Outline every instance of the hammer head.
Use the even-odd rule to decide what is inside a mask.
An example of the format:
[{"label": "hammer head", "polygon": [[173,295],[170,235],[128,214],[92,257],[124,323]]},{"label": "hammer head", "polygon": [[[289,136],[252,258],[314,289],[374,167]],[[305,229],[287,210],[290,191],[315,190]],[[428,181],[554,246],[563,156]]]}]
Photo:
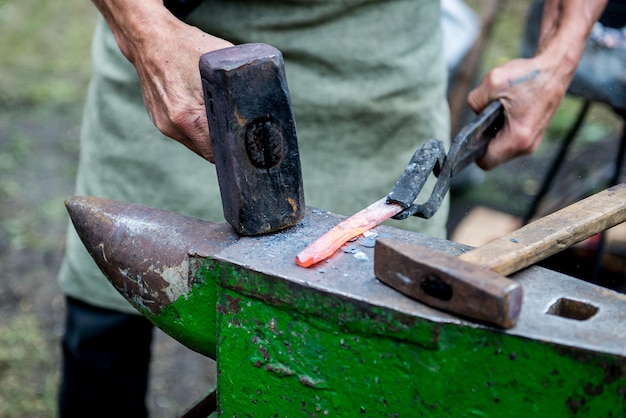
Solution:
[{"label": "hammer head", "polygon": [[374,270],[378,279],[414,299],[437,308],[486,323],[508,329],[515,325],[520,314],[522,302],[522,287],[517,283],[480,265],[464,261],[452,255],[424,247],[393,240],[381,238],[376,241],[374,260]]},{"label": "hammer head", "polygon": [[303,218],[305,209],[302,176],[294,119],[286,79],[282,54],[274,47],[264,44],[244,44],[204,54],[199,60],[208,122],[225,218],[241,235],[256,235],[276,231],[296,224]]}]

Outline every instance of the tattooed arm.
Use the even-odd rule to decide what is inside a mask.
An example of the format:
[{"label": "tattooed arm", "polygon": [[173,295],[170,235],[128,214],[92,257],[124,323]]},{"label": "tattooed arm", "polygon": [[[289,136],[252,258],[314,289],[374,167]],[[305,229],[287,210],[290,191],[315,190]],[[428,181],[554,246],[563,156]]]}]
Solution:
[{"label": "tattooed arm", "polygon": [[546,0],[544,8],[537,54],[531,59],[517,59],[491,70],[485,77],[479,86],[469,94],[468,103],[476,111],[480,111],[491,101],[500,99],[504,107],[506,116],[506,124],[491,143],[486,155],[479,163],[482,168],[489,169],[514,157],[531,153],[537,148],[572,79],[584,50],[586,40],[593,26],[606,6],[606,0]]}]

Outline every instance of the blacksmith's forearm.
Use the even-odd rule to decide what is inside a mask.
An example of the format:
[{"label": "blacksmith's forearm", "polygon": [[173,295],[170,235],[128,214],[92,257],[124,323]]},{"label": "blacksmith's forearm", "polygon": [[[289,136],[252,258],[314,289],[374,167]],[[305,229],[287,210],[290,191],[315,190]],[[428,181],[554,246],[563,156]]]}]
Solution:
[{"label": "blacksmith's forearm", "polygon": [[136,51],[146,42],[153,42],[159,38],[173,25],[180,22],[166,9],[161,0],[91,0],[103,16],[111,29],[122,52],[133,63]]},{"label": "blacksmith's forearm", "polygon": [[547,0],[544,5],[540,36],[538,48],[538,53],[541,53],[548,49],[554,48],[555,45],[567,45],[572,49],[568,49],[568,53],[578,61],[583,52],[586,40],[594,24],[598,19],[606,6],[608,0]]}]

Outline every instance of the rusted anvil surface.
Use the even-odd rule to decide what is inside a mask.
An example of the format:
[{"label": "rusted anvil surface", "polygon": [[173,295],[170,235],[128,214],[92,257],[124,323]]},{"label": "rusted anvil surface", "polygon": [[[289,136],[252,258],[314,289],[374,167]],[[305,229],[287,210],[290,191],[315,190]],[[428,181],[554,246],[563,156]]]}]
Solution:
[{"label": "rusted anvil surface", "polygon": [[[626,296],[534,266],[513,276],[524,288],[525,298],[517,327],[504,331],[454,317],[411,300],[379,282],[373,274],[373,249],[365,238],[349,244],[343,252],[311,269],[296,267],[293,257],[308,243],[337,223],[337,215],[310,209],[302,222],[293,228],[268,236],[238,238],[228,225],[214,224],[136,205],[93,198],[71,198],[67,203],[71,217],[88,250],[116,288],[155,324],[186,345],[218,360],[218,405],[224,415],[337,416],[460,416],[472,413],[487,416],[567,416],[572,415],[623,416],[626,412]],[[458,255],[465,249],[453,243],[387,227],[377,227],[379,236],[415,243]]]}]

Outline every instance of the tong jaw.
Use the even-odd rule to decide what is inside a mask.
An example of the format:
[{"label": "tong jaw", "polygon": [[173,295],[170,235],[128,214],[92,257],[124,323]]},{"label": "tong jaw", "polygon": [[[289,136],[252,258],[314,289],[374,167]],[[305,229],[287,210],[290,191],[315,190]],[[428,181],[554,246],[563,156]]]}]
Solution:
[{"label": "tong jaw", "polygon": [[413,203],[423,188],[431,172],[437,177],[440,173],[446,159],[445,148],[443,142],[434,138],[428,140],[424,145],[415,152],[406,168],[394,187],[387,197],[387,203],[397,203],[405,209],[397,215],[392,219],[404,219],[416,213],[418,205]]},{"label": "tong jaw", "polygon": [[[392,219],[403,220],[410,216],[417,216],[428,220],[434,215],[441,205],[445,196],[450,188],[453,176],[469,165],[483,156],[489,143],[504,124],[503,106],[498,100],[489,104],[475,119],[462,129],[452,142],[449,153],[446,155],[442,141],[435,139],[431,139],[419,149],[415,153],[402,175],[387,198],[387,203],[399,203],[405,209]],[[427,201],[421,204],[413,203],[421,191],[431,172],[438,178],[431,194]]]}]

